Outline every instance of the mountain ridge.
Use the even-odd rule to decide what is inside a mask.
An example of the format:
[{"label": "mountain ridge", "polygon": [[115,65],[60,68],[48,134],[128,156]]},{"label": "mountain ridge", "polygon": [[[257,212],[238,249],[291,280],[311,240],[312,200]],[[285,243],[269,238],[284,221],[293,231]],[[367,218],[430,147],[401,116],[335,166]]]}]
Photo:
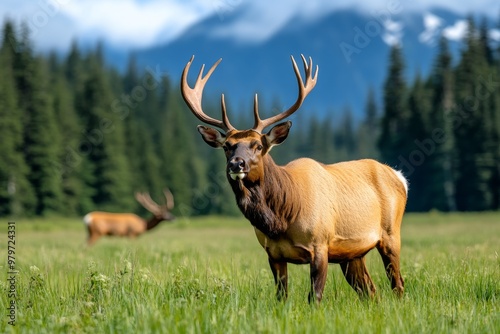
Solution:
[{"label": "mountain ridge", "polygon": [[[196,55],[192,66],[189,81],[193,80],[202,64],[210,66],[220,58],[224,58],[207,85],[204,100],[217,101],[221,93],[225,93],[229,110],[238,113],[237,108],[243,106],[244,112],[251,110],[253,95],[258,92],[261,105],[268,106],[277,101],[284,108],[295,101],[297,92],[296,81],[290,61],[290,54],[298,61],[301,54],[312,58],[314,63],[320,67],[317,86],[304,103],[304,107],[321,116],[342,114],[345,108],[351,108],[356,119],[362,116],[368,89],[373,86],[380,106],[382,88],[388,66],[389,44],[398,42],[402,44],[407,67],[406,71],[409,82],[417,73],[427,75],[431,69],[437,53],[437,38],[443,33],[444,29],[464,20],[464,16],[439,8],[419,13],[403,13],[381,21],[374,17],[350,9],[334,11],[315,21],[292,17],[274,34],[262,42],[256,43],[243,42],[229,36],[214,36],[213,32],[229,26],[238,19],[239,13],[233,13],[228,19],[222,20],[215,14],[189,28],[171,43],[133,52],[139,68],[159,67],[170,76],[174,82],[178,82],[183,68],[191,57]],[[459,53],[460,40],[450,40],[450,48],[455,57]],[[125,63],[111,56],[111,62],[125,69]],[[427,32],[428,38],[422,41],[422,34]],[[426,28],[425,15],[429,17]],[[429,26],[435,30],[429,32]]]}]

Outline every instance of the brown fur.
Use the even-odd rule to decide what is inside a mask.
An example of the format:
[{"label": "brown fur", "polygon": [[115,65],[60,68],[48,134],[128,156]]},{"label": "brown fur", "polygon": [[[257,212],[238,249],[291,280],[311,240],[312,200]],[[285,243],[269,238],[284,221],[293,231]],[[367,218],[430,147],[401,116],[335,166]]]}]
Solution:
[{"label": "brown fur", "polygon": [[[283,123],[276,126],[265,136],[250,130],[241,131],[233,130],[225,136],[218,136],[214,129],[201,126],[200,131],[206,141],[214,147],[225,147],[228,164],[228,178],[241,211],[254,227],[258,240],[267,253],[277,286],[279,297],[287,297],[287,263],[310,264],[312,289],[309,300],[321,300],[326,278],[328,263],[339,263],[349,284],[362,296],[372,296],[375,292],[375,287],[364,263],[364,257],[372,248],[377,248],[381,255],[393,288],[400,297],[404,290],[399,261],[401,220],[405,209],[407,194],[406,180],[390,167],[369,159],[326,165],[307,158],[296,159],[285,166],[277,166],[268,153],[273,145],[281,143],[288,134],[291,123]],[[234,166],[235,161],[242,161],[241,170],[246,176],[241,179],[233,179],[229,173]]]},{"label": "brown fur", "polygon": [[155,227],[164,219],[154,216],[147,221],[132,213],[112,213],[95,211],[90,213],[85,216],[85,220],[90,221],[87,223],[88,235],[87,243],[90,245],[94,244],[101,236],[117,236],[134,238]]},{"label": "brown fur", "polygon": [[112,213],[95,211],[87,214],[83,219],[87,227],[88,233],[88,237],[87,241],[88,245],[93,245],[101,236],[115,236],[135,238],[145,232],[154,228],[163,221],[171,221],[176,218],[169,212],[173,207],[173,197],[169,190],[165,188],[164,192],[166,197],[166,205],[161,206],[152,201],[149,194],[136,193],[136,198],[145,208],[153,214],[151,218],[146,220],[132,213]]},{"label": "brown fur", "polygon": [[[406,202],[406,190],[404,185],[392,169],[373,160],[361,160],[328,165],[324,165],[310,159],[302,159],[296,160],[283,167],[275,166],[270,157],[264,157],[263,162],[266,173],[262,175],[263,182],[257,185],[246,183],[244,179],[238,182],[242,185],[242,189],[255,188],[252,192],[268,194],[265,199],[255,203],[250,209],[240,206],[241,210],[256,228],[256,234],[259,241],[268,254],[272,268],[274,263],[280,263],[283,272],[287,262],[311,265],[311,273],[314,298],[321,300],[326,277],[327,263],[340,263],[347,280],[360,295],[373,295],[375,287],[364,265],[364,255],[373,248],[377,248],[381,254],[393,287],[400,296],[403,292],[403,282],[399,268],[400,236],[400,226]],[[254,212],[266,212],[269,210],[282,219],[281,229],[275,233],[268,233],[268,223],[255,221],[250,218],[259,215]],[[245,201],[245,191],[236,193],[238,202]],[[286,282],[277,287],[282,290],[286,287]],[[277,293],[286,296],[286,289]]]},{"label": "brown fur", "polygon": [[187,84],[187,77],[193,58],[188,63],[184,69],[181,81],[181,91],[185,101],[195,116],[205,123],[221,128],[225,133],[212,128],[200,125],[198,129],[206,143],[215,148],[224,148],[227,160],[226,172],[239,208],[254,227],[259,242],[266,251],[277,288],[278,298],[287,298],[287,263],[310,264],[311,289],[309,300],[321,301],[326,280],[328,263],[339,263],[349,284],[362,296],[375,294],[375,287],[365,266],[364,257],[371,249],[377,248],[382,258],[393,289],[400,297],[403,293],[404,283],[400,273],[400,227],[406,204],[407,194],[407,183],[403,176],[389,167],[372,160],[360,160],[327,165],[305,158],[295,160],[284,166],[277,166],[268,154],[272,147],[282,143],[287,137],[292,122],[277,123],[267,134],[262,134],[265,128],[282,120],[295,112],[316,84],[318,69],[313,73],[312,59],[302,56],[306,77],[304,82],[292,56],[292,61],[298,84],[299,92],[296,102],[287,110],[264,120],[259,117],[257,95],[254,100],[254,127],[250,130],[236,130],[228,121],[223,95],[221,101],[222,121],[214,119],[203,112],[201,102],[204,85],[219,63],[215,63],[204,77],[202,68],[193,89]]}]

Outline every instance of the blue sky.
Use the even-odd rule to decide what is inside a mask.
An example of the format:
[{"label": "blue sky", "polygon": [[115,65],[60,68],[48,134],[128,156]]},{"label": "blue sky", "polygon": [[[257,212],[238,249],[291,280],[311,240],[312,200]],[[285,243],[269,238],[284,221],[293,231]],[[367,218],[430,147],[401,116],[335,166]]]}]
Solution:
[{"label": "blue sky", "polygon": [[[129,49],[134,48],[144,48],[173,40],[192,25],[210,16],[216,15],[221,21],[226,20],[230,22],[226,28],[211,32],[215,36],[230,36],[246,42],[258,42],[268,38],[289,20],[296,17],[306,20],[313,20],[336,9],[353,7],[372,15],[386,11],[401,11],[424,10],[432,6],[440,6],[461,13],[470,13],[483,14],[496,20],[500,15],[500,5],[498,0],[477,0],[473,1],[431,0],[408,1],[388,0],[363,1],[359,0],[316,1],[290,0],[286,1],[250,0],[112,0],[1,0],[0,5],[0,19],[10,18],[17,22],[26,21],[31,29],[36,48],[40,50],[56,49],[62,51],[66,50],[74,38],[82,42],[94,42],[99,39],[117,48]],[[237,20],[233,20],[236,12],[242,13]]]}]

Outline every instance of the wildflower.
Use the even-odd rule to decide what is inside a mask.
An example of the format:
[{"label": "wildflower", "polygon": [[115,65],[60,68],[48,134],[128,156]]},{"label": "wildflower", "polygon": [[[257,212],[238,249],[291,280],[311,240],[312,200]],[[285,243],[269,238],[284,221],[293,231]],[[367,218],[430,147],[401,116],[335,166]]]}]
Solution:
[{"label": "wildflower", "polygon": [[139,272],[140,281],[143,283],[149,282],[151,278],[151,274],[150,274],[149,270],[145,269],[140,269]]},{"label": "wildflower", "polygon": [[132,271],[132,263],[130,261],[126,260],[124,261],[125,267],[126,272],[128,272]]}]

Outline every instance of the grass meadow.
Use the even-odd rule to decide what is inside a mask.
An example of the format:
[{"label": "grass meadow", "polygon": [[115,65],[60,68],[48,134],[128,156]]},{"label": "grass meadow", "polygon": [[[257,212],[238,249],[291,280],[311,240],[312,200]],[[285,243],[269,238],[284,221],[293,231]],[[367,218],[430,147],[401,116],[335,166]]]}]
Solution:
[{"label": "grass meadow", "polygon": [[2,273],[0,304],[3,313],[0,322],[0,332],[13,333],[499,333],[500,326],[500,213],[430,214],[407,214],[403,222],[402,239],[402,272],[405,279],[405,295],[402,301],[393,296],[379,255],[375,250],[368,254],[367,264],[377,288],[377,299],[365,301],[360,300],[344,279],[338,265],[330,265],[323,301],[320,305],[309,305],[306,300],[309,289],[309,266],[289,265],[289,299],[285,302],[276,301],[272,276],[265,253],[258,243],[249,223],[242,218],[212,217],[180,219],[170,224],[164,223],[157,229],[134,240],[103,237],[91,249],[85,245],[86,232],[80,219],[37,219],[16,221],[15,267],[18,272],[15,282],[16,301],[15,326],[9,324],[9,289],[7,255],[7,218],[1,225],[0,269]]}]

